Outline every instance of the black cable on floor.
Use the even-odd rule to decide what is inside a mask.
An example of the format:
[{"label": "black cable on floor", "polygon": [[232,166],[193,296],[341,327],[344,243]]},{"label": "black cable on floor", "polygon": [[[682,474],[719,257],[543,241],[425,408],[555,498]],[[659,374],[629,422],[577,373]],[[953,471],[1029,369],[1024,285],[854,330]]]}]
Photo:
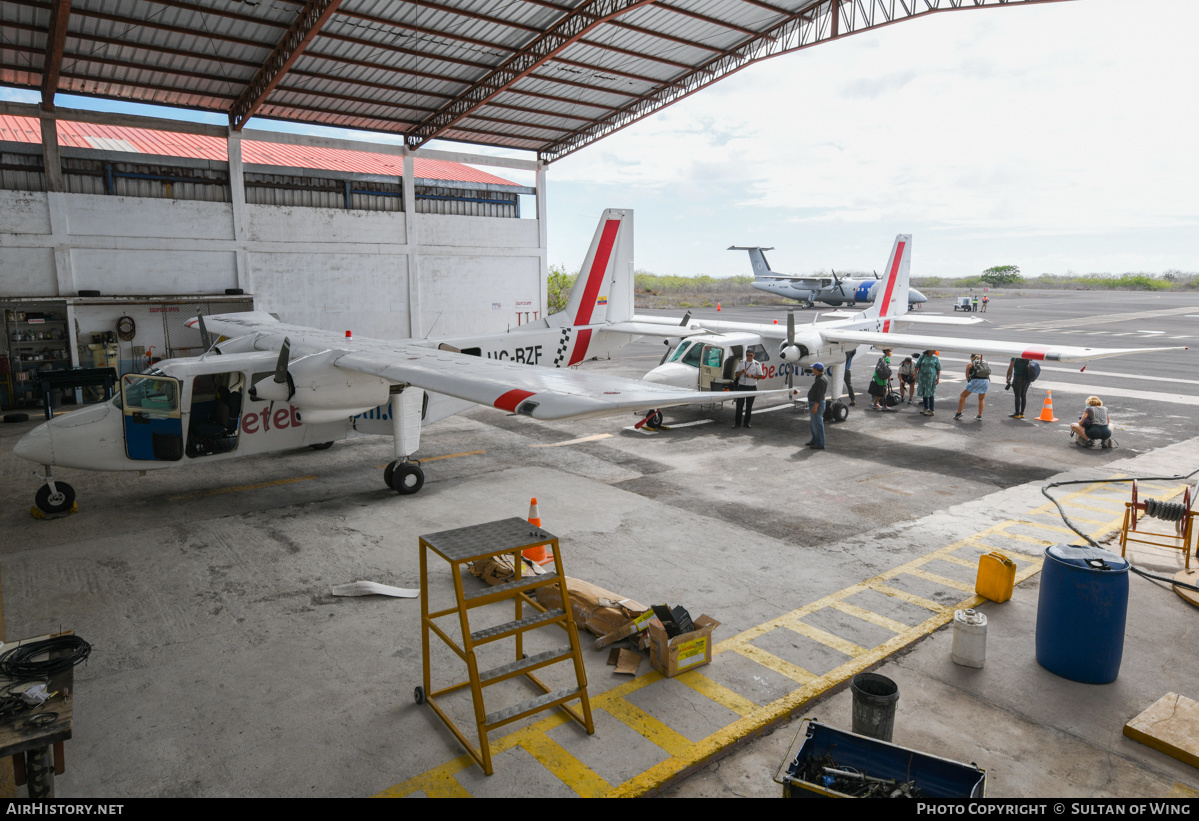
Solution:
[{"label": "black cable on floor", "polygon": [[[13,679],[30,678],[47,678],[51,675],[78,665],[87,659],[91,650],[90,644],[78,636],[66,635],[20,645],[4,653],[0,658],[0,673]],[[51,657],[41,660],[34,660],[37,656],[47,654]]]}]

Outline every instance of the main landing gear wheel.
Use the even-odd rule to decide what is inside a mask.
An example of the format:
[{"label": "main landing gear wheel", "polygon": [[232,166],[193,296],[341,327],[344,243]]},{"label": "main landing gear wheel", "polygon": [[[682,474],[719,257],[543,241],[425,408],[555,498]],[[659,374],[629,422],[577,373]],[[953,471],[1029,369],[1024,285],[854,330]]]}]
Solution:
[{"label": "main landing gear wheel", "polygon": [[660,410],[654,413],[646,423],[645,427],[655,429],[662,427],[663,421],[663,415]]},{"label": "main landing gear wheel", "polygon": [[64,482],[56,481],[55,485],[57,492],[52,493],[49,485],[43,485],[37,492],[35,496],[35,506],[45,514],[55,514],[69,511],[74,503],[76,496],[74,489]]},{"label": "main landing gear wheel", "polygon": [[424,474],[420,467],[412,462],[401,461],[397,460],[389,464],[385,470],[384,478],[387,485],[401,495],[408,495],[413,494],[420,490],[424,483]]},{"label": "main landing gear wheel", "polygon": [[828,417],[831,422],[844,422],[847,418],[849,414],[849,407],[843,402],[838,400],[832,403],[828,409]]},{"label": "main landing gear wheel", "polygon": [[325,450],[331,447],[335,442],[330,441],[328,442],[311,444],[309,445],[310,449],[317,451]]}]

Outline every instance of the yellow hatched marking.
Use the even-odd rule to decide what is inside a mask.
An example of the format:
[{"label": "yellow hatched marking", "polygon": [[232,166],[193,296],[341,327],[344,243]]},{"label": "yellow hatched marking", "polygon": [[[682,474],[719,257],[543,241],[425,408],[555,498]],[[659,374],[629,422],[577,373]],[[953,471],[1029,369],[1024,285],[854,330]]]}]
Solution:
[{"label": "yellow hatched marking", "polygon": [[955,589],[963,592],[972,593],[974,588],[972,584],[963,582],[943,576],[927,571],[916,569],[906,571],[908,575],[914,576],[944,587]]},{"label": "yellow hatched marking", "polygon": [[317,479],[316,475],[309,475],[254,484],[209,490],[169,497],[169,501],[173,502],[243,491],[271,487]]},{"label": "yellow hatched marking", "polygon": [[787,623],[785,627],[810,639],[851,657],[856,657],[864,653],[867,649],[833,634],[800,621],[794,620]]},{"label": "yellow hatched marking", "polygon": [[939,603],[881,583],[869,583],[868,587],[878,592],[907,602],[934,612],[940,612],[946,607]]},{"label": "yellow hatched marking", "polygon": [[[1066,507],[1110,514],[1114,512],[1111,508],[1088,504],[1083,504],[1075,501],[1062,506]],[[1029,514],[1032,515],[1039,515],[1050,516],[1057,518],[1059,515],[1056,509],[1052,505],[1049,509]],[[1113,508],[1118,505],[1122,506],[1124,502],[1113,499],[1108,502]]]},{"label": "yellow hatched marking", "polygon": [[758,704],[748,699],[701,674],[697,671],[689,671],[674,677],[674,680],[685,685],[708,698],[743,717],[748,716],[760,709]]},{"label": "yellow hatched marking", "polygon": [[635,731],[673,756],[684,755],[692,745],[691,741],[635,705],[623,699],[605,700],[602,709]]},{"label": "yellow hatched marking", "polygon": [[750,644],[741,644],[730,649],[741,655],[800,684],[806,684],[817,678],[814,674],[765,650]]},{"label": "yellow hatched marking", "polygon": [[[951,621],[955,609],[977,606],[987,600],[974,594],[949,607],[884,584],[904,573],[933,575],[919,569],[936,558],[960,564],[965,560],[949,555],[963,548],[995,550],[1018,557],[1017,584],[1041,571],[1042,557],[993,546],[981,540],[994,536],[1045,546],[1056,543],[1005,532],[1011,526],[1034,526],[1026,520],[1006,520],[866,581],[851,586],[722,641],[713,648],[714,655],[731,650],[775,670],[779,664],[804,678],[797,690],[761,707],[701,675],[695,670],[675,679],[743,717],[694,744],[624,699],[627,695],[663,679],[655,670],[592,698],[593,709],[603,709],[668,752],[672,756],[604,794],[614,797],[640,795],[661,785],[665,780],[801,707],[804,703]],[[893,631],[897,635],[818,677],[749,643],[752,639],[784,626],[792,630],[802,617],[827,606]],[[542,746],[537,739],[569,719],[558,711],[541,721],[492,742],[493,754],[521,745],[537,758],[566,763],[554,772],[581,795],[599,794],[601,778],[579,763],[578,768],[551,747]],[[475,764],[469,756],[464,755],[382,792],[380,796],[398,796],[423,791],[431,795],[465,795],[454,774]],[[845,601],[869,589],[933,611],[927,619],[912,627]],[[1095,491],[1090,489],[1070,495],[1072,499]],[[1118,528],[1123,514],[1105,529]],[[1184,492],[1181,486],[1171,496]]]},{"label": "yellow hatched marking", "polygon": [[939,556],[940,560],[960,566],[972,569],[977,568],[978,564],[977,559],[973,560],[973,561],[956,556],[950,555]]},{"label": "yellow hatched marking", "polygon": [[[1040,530],[1044,530],[1056,533],[1066,534],[1072,538],[1077,535],[1067,527],[1047,524],[1039,522],[1025,521],[1019,521],[1012,524]],[[1007,538],[1021,538],[1016,534],[1014,534],[1005,529],[1003,535]],[[1056,542],[1044,542],[1047,544],[1053,544]]]},{"label": "yellow hatched marking", "polygon": [[604,796],[613,786],[610,784],[546,734],[539,734],[522,742],[520,746],[528,752],[550,772],[582,797],[591,798]]},{"label": "yellow hatched marking", "polygon": [[905,633],[910,630],[911,626],[846,602],[839,601],[831,604],[830,607],[873,624],[884,628],[898,634]]}]

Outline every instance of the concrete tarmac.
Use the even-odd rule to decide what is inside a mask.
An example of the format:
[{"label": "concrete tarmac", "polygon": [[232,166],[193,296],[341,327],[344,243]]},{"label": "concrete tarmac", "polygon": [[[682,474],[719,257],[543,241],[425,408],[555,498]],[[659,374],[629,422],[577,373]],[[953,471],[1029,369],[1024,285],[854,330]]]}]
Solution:
[{"label": "concrete tarmac", "polygon": [[[1123,722],[1169,691],[1193,697],[1194,664],[1184,649],[1196,612],[1169,591],[1134,577],[1125,662],[1112,686],[1077,685],[1043,671],[1030,656],[1040,555],[1047,544],[1076,541],[1038,489],[1052,479],[1179,474],[1199,468],[1199,441],[1191,438],[1196,393],[1192,351],[1107,361],[1084,374],[1052,372],[1059,423],[1006,419],[1008,396],[995,384],[983,423],[951,423],[957,388],[947,383],[933,420],[904,405],[894,415],[859,412],[829,430],[829,451],[808,452],[806,416],[785,405],[759,404],[752,431],[730,430],[732,407],[678,411],[661,434],[631,431],[631,416],[546,424],[478,408],[429,428],[421,435],[426,487],[414,497],[399,497],[382,486],[382,467],[392,458],[390,439],[362,436],[317,453],[306,450],[137,475],[55,471],[79,491],[79,513],[49,522],[30,519],[35,467],[11,456],[12,444],[34,422],[0,425],[0,574],[6,639],[72,628],[95,646],[87,666],[76,670],[75,727],[59,797],[468,795],[499,796],[779,794],[772,777],[794,733],[788,717],[813,714],[848,729],[848,680],[874,667],[900,684],[896,742],[987,768],[990,796],[1163,796],[1199,785],[1191,769],[1119,735]],[[674,679],[661,678],[644,660],[634,678],[615,676],[603,650],[584,652],[597,732],[590,737],[555,712],[492,733],[497,775],[484,777],[432,711],[412,700],[422,676],[418,601],[331,596],[331,586],[360,579],[417,588],[419,535],[524,514],[536,495],[545,528],[561,538],[565,572],[641,602],[679,604],[719,620],[712,663]],[[1128,304],[1125,318],[1110,313],[1111,294],[1079,294],[1053,303],[1053,319],[1080,324],[1022,332],[1021,340],[1102,326],[1087,345],[1193,344],[1144,337],[1186,337],[1195,324],[1176,304]],[[991,619],[986,668],[960,669],[948,659],[949,623],[956,608],[972,603],[976,558],[995,548],[1013,555],[1022,576],[1012,602],[982,607]],[[1119,449],[1086,451],[1070,443],[1066,422],[1096,386],[1111,391]],[[1083,486],[1067,507],[1088,532],[1110,537],[1128,490]],[[646,372],[661,355],[661,343],[636,343],[618,357],[586,366],[629,376]],[[461,679],[462,663],[435,642],[430,665],[443,685]],[[1165,550],[1136,560],[1172,573],[1182,554]],[[461,726],[473,726],[467,698],[449,698],[445,707]],[[511,683],[488,709],[530,697],[525,687]],[[1182,482],[1155,482],[1147,496],[1178,496]],[[437,601],[446,601],[449,572],[433,566]],[[1007,316],[1037,321],[1038,295]],[[1000,327],[1004,302],[996,298],[987,317]],[[533,650],[558,643],[549,635],[531,640]],[[986,328],[996,338],[1013,338],[1012,329]]]}]

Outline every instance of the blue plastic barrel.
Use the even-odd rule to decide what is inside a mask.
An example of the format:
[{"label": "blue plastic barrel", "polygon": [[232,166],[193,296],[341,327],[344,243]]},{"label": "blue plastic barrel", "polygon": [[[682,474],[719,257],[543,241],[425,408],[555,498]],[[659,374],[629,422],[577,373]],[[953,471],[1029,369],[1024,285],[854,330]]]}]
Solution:
[{"label": "blue plastic barrel", "polygon": [[1128,561],[1113,553],[1093,547],[1059,544],[1046,549],[1042,568],[1036,628],[1036,660],[1042,667],[1064,678],[1083,683],[1106,684],[1116,680],[1122,658],[1128,601]]}]

